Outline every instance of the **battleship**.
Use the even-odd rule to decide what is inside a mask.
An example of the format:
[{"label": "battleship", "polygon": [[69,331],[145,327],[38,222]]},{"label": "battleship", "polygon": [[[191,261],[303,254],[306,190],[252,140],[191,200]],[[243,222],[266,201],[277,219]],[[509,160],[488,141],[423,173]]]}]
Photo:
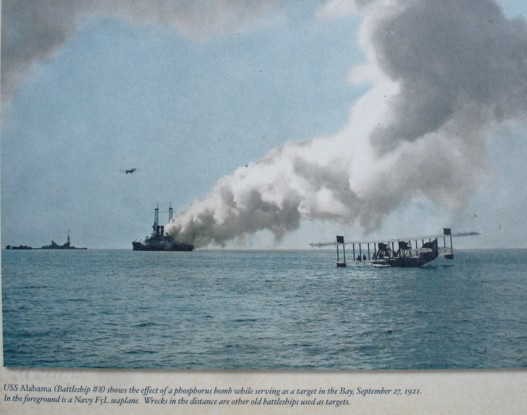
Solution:
[{"label": "battleship", "polygon": [[57,244],[56,242],[52,240],[50,244],[51,245],[46,245],[41,247],[40,249],[44,249],[63,250],[85,250],[88,248],[82,247],[76,247],[72,245],[71,246],[70,233],[68,228],[67,242],[61,245]]},{"label": "battleship", "polygon": [[[152,234],[144,239],[144,242],[140,241],[132,241],[133,251],[193,251],[194,247],[192,244],[184,242],[175,241],[165,233],[163,225],[159,225],[159,206],[157,205],[154,211],[154,221]],[[169,205],[169,223],[173,216],[173,209],[171,205]]]},{"label": "battleship", "polygon": [[71,246],[70,233],[68,228],[67,242],[61,245],[57,244],[53,239],[49,245],[45,245],[40,248],[33,248],[29,246],[25,245],[21,245],[17,246],[7,245],[6,248],[8,250],[30,250],[34,249],[55,250],[88,250],[84,247],[80,248],[72,245]]}]

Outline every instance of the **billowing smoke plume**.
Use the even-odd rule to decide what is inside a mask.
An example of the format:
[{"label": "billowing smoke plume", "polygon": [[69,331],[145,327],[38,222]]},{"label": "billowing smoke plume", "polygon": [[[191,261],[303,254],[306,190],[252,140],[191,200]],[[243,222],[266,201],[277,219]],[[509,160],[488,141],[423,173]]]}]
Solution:
[{"label": "billowing smoke plume", "polygon": [[2,98],[4,102],[8,100],[36,63],[52,56],[75,31],[92,16],[114,16],[124,18],[136,24],[165,23],[184,35],[200,40],[205,40],[213,36],[223,34],[232,30],[240,31],[253,26],[270,17],[275,9],[275,0],[260,2],[247,2],[243,0],[66,0],[33,0],[29,1],[11,0],[2,0],[2,55],[1,64]]},{"label": "billowing smoke plume", "polygon": [[360,42],[367,55],[367,63],[352,72],[352,81],[371,83],[371,90],[352,106],[348,126],[336,136],[316,138],[307,142],[287,144],[269,153],[263,160],[238,169],[230,176],[220,179],[210,194],[178,214],[168,228],[173,238],[194,242],[198,247],[213,243],[218,244],[265,229],[270,230],[278,237],[297,228],[303,219],[329,219],[359,226],[366,231],[374,230],[388,213],[409,200],[423,198],[450,207],[461,207],[487,172],[486,147],[494,127],[499,123],[527,115],[527,26],[525,20],[508,20],[492,0],[448,0],[439,2],[426,0],[358,1],[350,8],[341,0],[327,3],[319,14],[326,17],[350,10],[363,14]]}]

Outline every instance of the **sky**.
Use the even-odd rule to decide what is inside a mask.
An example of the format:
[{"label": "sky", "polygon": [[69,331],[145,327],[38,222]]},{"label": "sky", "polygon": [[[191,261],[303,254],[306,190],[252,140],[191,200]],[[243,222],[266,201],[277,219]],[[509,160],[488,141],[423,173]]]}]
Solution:
[{"label": "sky", "polygon": [[[377,1],[270,1],[257,4],[233,1],[207,2],[78,1],[40,0],[24,6],[13,0],[2,1],[2,99],[1,186],[2,245],[64,243],[69,228],[73,245],[94,248],[130,248],[133,240],[144,238],[151,230],[154,206],[159,202],[161,221],[166,223],[169,202],[174,208],[177,220],[168,227],[175,237],[193,240],[199,246],[237,248],[307,248],[309,242],[333,240],[337,233],[352,239],[431,234],[448,225],[456,231],[479,231],[482,236],[458,241],[461,248],[527,247],[527,221],[522,220],[525,207],[527,117],[524,71],[527,7],[519,1],[504,0],[468,10],[432,10],[431,2],[414,1],[413,8],[391,7]],[[454,43],[457,29],[467,40],[466,50],[453,51],[442,27],[435,28],[421,17],[431,13],[461,16],[459,25],[448,29]],[[468,23],[484,20],[497,26],[484,32],[461,21],[466,11]],[[441,72],[457,82],[442,83]],[[453,61],[464,60],[456,70],[450,66]],[[138,168],[131,176],[120,170]],[[406,33],[403,27],[414,27],[416,32]]]}]

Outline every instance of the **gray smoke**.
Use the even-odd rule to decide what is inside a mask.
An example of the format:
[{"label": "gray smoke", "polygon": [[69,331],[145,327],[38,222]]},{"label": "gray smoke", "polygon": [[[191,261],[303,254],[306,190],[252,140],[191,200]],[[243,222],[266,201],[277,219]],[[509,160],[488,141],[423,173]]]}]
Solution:
[{"label": "gray smoke", "polygon": [[426,135],[442,129],[451,121],[468,122],[477,128],[473,119],[466,119],[465,109],[472,107],[472,117],[479,117],[486,127],[486,120],[499,122],[524,115],[527,108],[527,49],[526,26],[524,20],[507,21],[496,4],[490,1],[457,1],[427,2],[413,1],[399,14],[380,25],[373,35],[373,44],[381,67],[388,76],[401,83],[401,90],[392,103],[393,119],[389,124],[378,129],[372,138],[379,148],[389,150],[396,147],[399,142],[414,141]]},{"label": "gray smoke", "polygon": [[112,16],[124,18],[135,24],[164,23],[185,35],[202,41],[232,31],[240,31],[258,24],[271,16],[275,8],[275,0],[263,2],[246,2],[242,0],[108,0],[2,0],[2,48],[1,67],[2,99],[5,103],[12,97],[20,84],[37,63],[54,55],[64,43],[80,26],[96,16]]},{"label": "gray smoke", "polygon": [[[302,143],[289,143],[267,155],[264,159],[221,179],[205,199],[197,201],[176,216],[168,228],[173,237],[203,246],[212,243],[222,245],[230,239],[243,237],[263,229],[271,230],[278,239],[286,232],[296,229],[303,220],[328,219],[360,227],[367,232],[376,229],[388,213],[410,200],[425,199],[449,208],[460,208],[488,172],[486,145],[497,124],[526,116],[527,110],[527,27],[524,19],[509,20],[492,0],[401,1],[361,0],[351,6],[363,16],[360,40],[368,58],[366,63],[351,74],[354,81],[371,83],[372,89],[352,107],[347,127],[335,136],[318,138]],[[320,14],[328,16],[351,10],[340,0],[327,3]]]}]

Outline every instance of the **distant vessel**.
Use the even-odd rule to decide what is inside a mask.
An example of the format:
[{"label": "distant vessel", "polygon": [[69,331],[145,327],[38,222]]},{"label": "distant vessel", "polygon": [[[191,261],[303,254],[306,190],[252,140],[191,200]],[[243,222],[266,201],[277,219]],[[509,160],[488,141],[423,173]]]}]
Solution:
[{"label": "distant vessel", "polygon": [[44,249],[63,250],[85,250],[88,248],[79,248],[72,245],[71,245],[69,228],[68,230],[67,241],[67,242],[62,245],[57,244],[57,243],[52,240],[50,245],[46,245],[41,247],[40,249]]},{"label": "distant vessel", "polygon": [[7,245],[6,248],[8,250],[29,250],[33,249],[32,247],[24,245],[15,246]]},{"label": "distant vessel", "polygon": [[87,250],[87,248],[79,248],[71,245],[69,228],[68,231],[67,242],[62,245],[58,244],[52,240],[50,245],[46,245],[39,248],[33,248],[29,246],[23,245],[16,246],[8,245],[6,246],[6,250],[24,250],[41,249],[66,250]]},{"label": "distant vessel", "polygon": [[[194,251],[194,246],[189,243],[176,241],[165,234],[163,225],[159,225],[159,206],[156,206],[154,213],[154,218],[153,231],[150,237],[145,238],[144,242],[138,241],[132,242],[133,250],[136,251]],[[173,214],[173,209],[170,204],[169,209],[169,222],[172,218]]]}]

